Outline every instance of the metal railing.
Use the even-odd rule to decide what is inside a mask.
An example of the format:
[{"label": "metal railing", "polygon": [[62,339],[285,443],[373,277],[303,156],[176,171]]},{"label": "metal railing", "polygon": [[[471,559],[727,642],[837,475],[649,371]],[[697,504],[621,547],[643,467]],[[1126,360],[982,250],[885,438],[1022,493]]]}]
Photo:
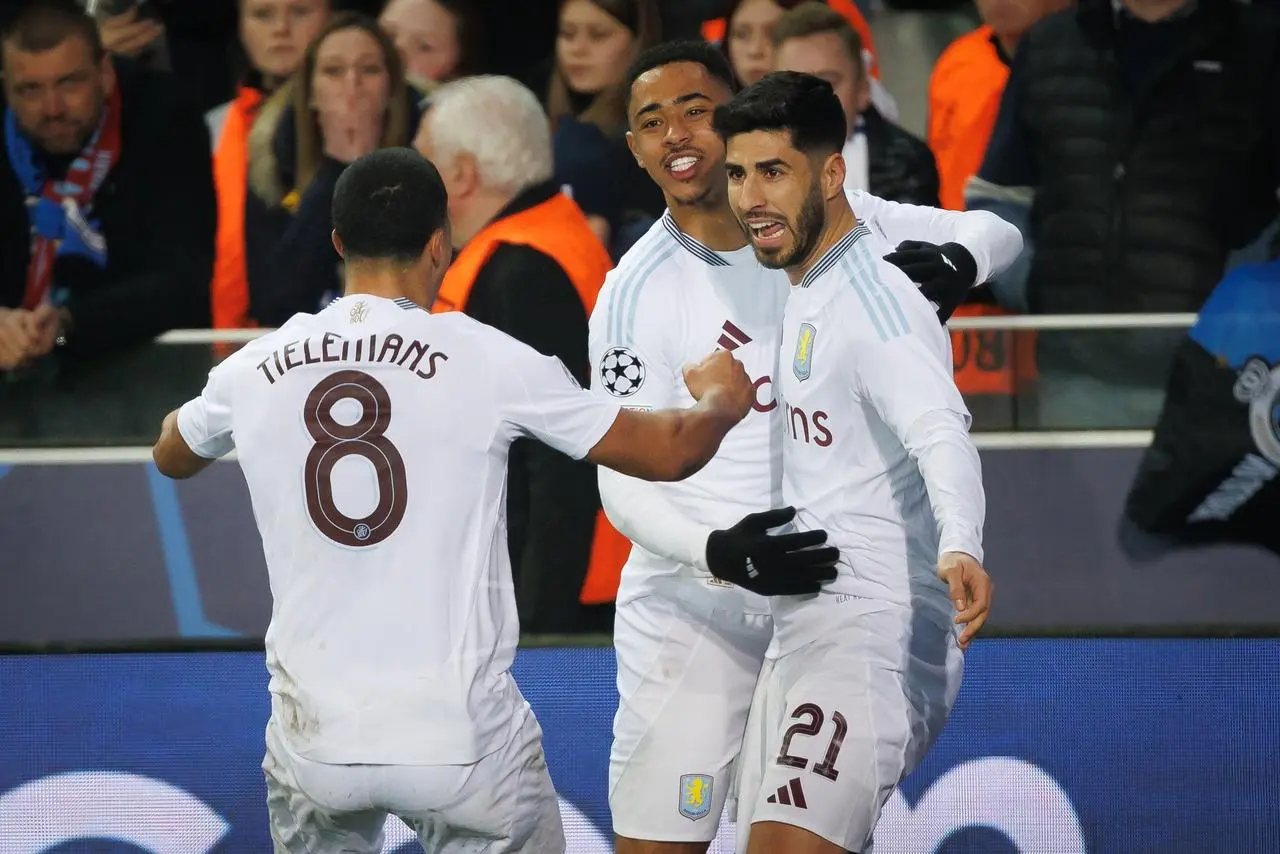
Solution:
[{"label": "metal railing", "polygon": [[[1188,328],[1195,323],[1197,315],[1193,313],[1168,313],[1164,314],[1092,314],[1070,315],[1018,315],[986,317],[955,317],[947,323],[948,328],[955,331],[972,330],[1018,331],[1027,330],[1069,331],[1076,330],[1106,330],[1148,328]],[[223,330],[175,330],[159,337],[157,343],[169,345],[190,345],[224,343],[247,343],[271,331],[267,329],[227,329]]]}]

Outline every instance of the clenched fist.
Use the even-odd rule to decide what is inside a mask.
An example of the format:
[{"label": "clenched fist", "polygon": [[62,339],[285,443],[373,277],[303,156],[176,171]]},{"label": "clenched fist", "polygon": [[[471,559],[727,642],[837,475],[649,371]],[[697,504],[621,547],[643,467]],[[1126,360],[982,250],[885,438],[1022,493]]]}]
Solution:
[{"label": "clenched fist", "polygon": [[754,387],[741,362],[727,351],[718,350],[695,365],[685,365],[683,372],[686,386],[694,399],[700,401],[708,395],[717,395],[727,411],[733,412],[739,420],[747,415],[755,399]]}]

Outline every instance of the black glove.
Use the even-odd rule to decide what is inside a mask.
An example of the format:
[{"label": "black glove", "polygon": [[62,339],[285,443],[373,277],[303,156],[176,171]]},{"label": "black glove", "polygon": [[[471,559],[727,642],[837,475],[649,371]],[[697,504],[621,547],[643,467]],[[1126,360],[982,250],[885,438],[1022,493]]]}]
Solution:
[{"label": "black glove", "polygon": [[918,241],[902,241],[894,251],[883,258],[903,270],[926,298],[938,306],[937,314],[940,322],[945,322],[966,299],[976,282],[977,272],[976,263],[968,250],[958,243],[934,244]]},{"label": "black glove", "polygon": [[712,531],[707,541],[706,554],[709,569],[715,577],[764,596],[815,594],[824,583],[835,579],[839,550],[832,546],[821,546],[827,539],[827,532],[819,530],[772,535],[768,531],[792,520],[797,512],[793,507],[786,507],[748,515],[729,529]]}]

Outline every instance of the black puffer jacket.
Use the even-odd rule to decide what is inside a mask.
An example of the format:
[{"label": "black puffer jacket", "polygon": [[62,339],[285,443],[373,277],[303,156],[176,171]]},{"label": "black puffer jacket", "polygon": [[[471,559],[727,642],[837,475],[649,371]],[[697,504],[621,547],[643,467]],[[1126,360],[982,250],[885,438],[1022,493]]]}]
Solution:
[{"label": "black puffer jacket", "polygon": [[[1031,218],[1036,250],[1028,281],[1028,302],[1034,313],[1195,312],[1221,277],[1227,252],[1251,239],[1276,213],[1275,141],[1268,132],[1275,104],[1275,31],[1251,23],[1249,9],[1227,0],[1204,0],[1187,16],[1155,25],[1132,23],[1112,10],[1109,0],[1082,0],[1078,8],[1048,18],[1030,32],[1018,54],[1020,114],[1030,132],[1038,182]],[[1162,385],[1181,332],[1150,331],[1096,332],[1041,336],[1041,367],[1143,386]]]},{"label": "black puffer jacket", "polygon": [[868,107],[861,116],[867,141],[869,192],[881,198],[902,203],[932,206],[939,206],[939,179],[934,155],[925,142],[885,118],[873,107]]}]

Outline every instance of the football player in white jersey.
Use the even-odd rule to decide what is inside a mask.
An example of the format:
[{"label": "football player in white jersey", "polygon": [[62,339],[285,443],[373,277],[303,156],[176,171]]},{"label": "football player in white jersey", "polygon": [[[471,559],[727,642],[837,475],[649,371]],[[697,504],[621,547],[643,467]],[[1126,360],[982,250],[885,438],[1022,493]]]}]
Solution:
[{"label": "football player in white jersey", "polygon": [[520,435],[537,438],[565,453],[647,479],[678,479],[699,470],[749,408],[754,392],[740,362],[721,352],[683,373],[694,407],[636,414],[580,388],[560,362],[462,314],[428,314],[450,256],[445,190],[435,167],[410,149],[384,149],[350,164],[339,181],[333,199],[334,245],[345,261],[346,294],[318,314],[299,314],[214,367],[202,394],[167,417],[153,454],[159,470],[170,477],[189,477],[234,448],[245,476],[262,539],[274,602],[266,646],[272,704],[265,763],[271,831],[277,851],[380,852],[388,813],[415,827],[426,852],[564,852],[558,804],[542,754],[540,729],[509,672],[519,634],[506,539],[504,492],[509,445]]},{"label": "football player in white jersey", "polygon": [[745,853],[832,854],[868,851],[882,804],[928,749],[944,724],[960,685],[964,648],[986,619],[993,586],[981,565],[985,503],[979,457],[968,433],[969,413],[953,381],[950,342],[929,304],[903,272],[882,258],[889,246],[865,223],[844,192],[844,117],[829,83],[807,74],[778,71],[744,90],[713,116],[725,143],[729,201],[762,264],[785,271],[791,285],[783,325],[779,380],[784,413],[783,500],[796,508],[798,530],[822,529],[840,550],[839,577],[812,597],[773,597],[774,636],[751,708],[740,780],[738,850]]},{"label": "football player in white jersey", "polygon": [[[816,529],[798,534],[769,534],[794,515],[781,499],[783,412],[775,393],[783,307],[788,289],[785,273],[760,266],[727,201],[723,144],[710,124],[711,112],[731,98],[736,85],[723,54],[703,42],[672,42],[639,56],[630,73],[629,141],[633,155],[665,193],[669,211],[627,254],[607,279],[589,325],[595,388],[603,396],[640,409],[684,401],[678,370],[689,354],[717,345],[742,359],[758,391],[753,411],[726,439],[715,459],[695,477],[678,484],[655,485],[601,470],[601,498],[612,523],[635,544],[622,576],[614,635],[620,697],[610,764],[609,795],[618,854],[702,854],[717,833],[759,671],[773,631],[766,595],[813,592],[829,574],[830,553]],[[1009,265],[1022,249],[1018,229],[987,213],[955,213],[893,203],[857,192],[857,207],[892,250],[889,258],[912,274],[947,317],[974,284]]]}]

